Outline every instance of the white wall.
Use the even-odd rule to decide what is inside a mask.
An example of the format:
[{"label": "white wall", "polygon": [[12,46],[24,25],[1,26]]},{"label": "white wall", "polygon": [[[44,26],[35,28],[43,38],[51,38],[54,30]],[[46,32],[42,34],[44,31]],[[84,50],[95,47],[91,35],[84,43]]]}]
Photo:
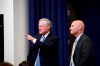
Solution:
[{"label": "white wall", "polygon": [[25,41],[26,39],[27,38],[23,35],[28,32],[27,31],[28,27],[27,29],[28,21],[28,11],[27,6],[28,8],[28,4],[27,0],[14,0],[14,51],[15,49],[14,54],[14,66],[18,66],[19,63],[25,60],[26,60],[27,56],[27,51],[28,53],[27,49],[28,45],[27,41]]},{"label": "white wall", "polygon": [[25,38],[24,35],[26,32],[27,34],[28,17],[27,18],[28,14],[27,16],[28,12],[28,11],[27,7],[28,9],[28,4],[27,0],[0,0],[0,14],[4,14],[4,61],[10,62],[11,63],[15,65],[13,66],[18,66],[18,64],[24,60],[26,60],[27,55],[27,51],[28,43]]},{"label": "white wall", "polygon": [[5,47],[4,52],[4,60],[8,62],[11,62],[13,65],[14,61],[14,28],[13,15],[13,0],[0,0],[0,14],[4,14],[4,49]]}]

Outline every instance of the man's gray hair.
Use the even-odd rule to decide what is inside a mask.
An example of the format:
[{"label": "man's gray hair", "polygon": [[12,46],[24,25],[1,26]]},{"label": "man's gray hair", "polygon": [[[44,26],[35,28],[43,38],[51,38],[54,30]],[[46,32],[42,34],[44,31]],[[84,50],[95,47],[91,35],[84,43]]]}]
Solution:
[{"label": "man's gray hair", "polygon": [[49,28],[51,29],[52,28],[52,24],[50,20],[46,18],[42,18],[38,21],[46,21],[46,25],[51,27]]}]

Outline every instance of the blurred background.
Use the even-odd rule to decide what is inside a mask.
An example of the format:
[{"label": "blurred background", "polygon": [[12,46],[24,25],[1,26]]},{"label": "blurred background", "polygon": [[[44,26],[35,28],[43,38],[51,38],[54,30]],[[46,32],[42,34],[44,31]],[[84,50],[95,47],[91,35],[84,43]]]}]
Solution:
[{"label": "blurred background", "polygon": [[[85,24],[85,34],[91,38],[93,42],[94,50],[95,62],[95,66],[99,66],[100,65],[99,61],[100,61],[99,57],[100,59],[100,43],[99,45],[100,38],[99,40],[100,34],[99,36],[100,32],[100,5],[98,0],[61,0],[8,0],[0,0],[0,25],[2,22],[2,29],[0,26],[0,34],[1,32],[0,40],[1,44],[0,42],[2,48],[0,48],[1,52],[0,57],[2,57],[0,61],[6,61],[10,62],[15,65],[13,66],[18,66],[18,64],[24,60],[26,60],[28,52],[29,47],[32,46],[32,43],[28,42],[24,36],[26,33],[30,34],[33,36],[37,34],[38,32],[38,20],[41,18],[46,18],[50,19],[53,25],[52,32],[56,34],[60,37],[60,41],[59,43],[58,50],[59,66],[66,66],[68,65],[68,61],[71,51],[72,45],[74,41],[74,39],[76,38],[69,34],[69,29],[70,25],[73,20],[78,19],[83,20]],[[3,22],[1,19],[1,15],[3,15]]]},{"label": "blurred background", "polygon": [[[100,61],[99,63],[100,60],[99,57],[100,59],[100,50],[99,52],[100,48],[99,49],[100,46],[99,41],[100,41],[99,37],[100,37],[99,33],[100,35],[100,26],[99,28],[100,24],[100,7],[99,0],[68,0],[67,4],[68,6],[68,27],[70,27],[71,22],[76,19],[79,19],[84,21],[85,25],[85,32],[84,33],[92,39],[94,48],[94,57],[95,61],[94,59],[95,66],[99,66],[100,65]],[[72,45],[75,38],[76,37],[72,37],[69,33],[69,32],[68,30],[68,34],[69,40],[68,47],[69,51],[68,49],[68,54],[70,55]]]}]

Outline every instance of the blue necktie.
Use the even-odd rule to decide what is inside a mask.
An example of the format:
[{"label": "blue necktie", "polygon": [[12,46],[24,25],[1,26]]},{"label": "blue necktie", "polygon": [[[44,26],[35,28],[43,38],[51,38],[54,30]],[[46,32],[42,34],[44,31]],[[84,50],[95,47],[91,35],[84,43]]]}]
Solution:
[{"label": "blue necktie", "polygon": [[[36,66],[40,66],[40,58],[39,53],[40,49],[39,48],[37,57],[36,62]],[[46,37],[42,36],[40,41],[43,42],[45,38]]]}]

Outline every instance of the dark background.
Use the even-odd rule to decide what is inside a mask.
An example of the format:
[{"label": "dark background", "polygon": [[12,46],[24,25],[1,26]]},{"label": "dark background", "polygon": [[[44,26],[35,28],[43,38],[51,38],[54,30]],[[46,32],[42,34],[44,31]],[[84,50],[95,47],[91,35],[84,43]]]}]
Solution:
[{"label": "dark background", "polygon": [[[60,37],[60,40],[58,50],[59,66],[66,66],[68,65],[67,61],[68,59],[68,55],[69,57],[71,49],[74,39],[74,37],[69,34],[69,29],[70,25],[73,20],[78,19],[83,20],[85,24],[85,31],[84,33],[88,36],[90,37],[93,42],[94,50],[94,60],[95,66],[100,66],[100,42],[99,44],[100,40],[100,4],[99,0],[29,0],[29,34],[33,35],[33,36],[37,34],[38,32],[38,20],[41,18],[46,18],[50,19],[53,25],[52,32],[56,34]],[[70,13],[68,15],[68,11],[69,9]],[[30,45],[31,46],[32,46],[31,42]]]},{"label": "dark background", "polygon": [[[100,4],[99,0],[68,0],[68,5],[69,3],[68,8],[70,11],[70,15],[68,16],[68,20],[69,26],[73,20],[78,19],[83,20],[85,24],[85,34],[91,38],[93,42],[94,50],[94,60],[95,66],[100,66]],[[71,41],[69,45],[69,54],[71,50],[72,49],[70,49],[72,45],[72,43],[71,43],[73,41],[74,37],[73,37],[69,34],[68,33],[69,37],[70,42]]]},{"label": "dark background", "polygon": [[4,28],[3,23],[4,19],[3,16],[4,18],[3,14],[0,14],[0,62],[4,61]]},{"label": "dark background", "polygon": [[[67,22],[68,24],[67,20],[68,22],[67,13],[67,0],[29,0],[29,34],[33,35],[33,36],[37,34],[38,34],[38,20],[41,18],[47,18],[51,20],[53,26],[51,31],[55,34],[59,36],[60,40],[58,47],[58,54],[59,62],[59,66],[67,66],[67,61],[68,51],[67,53],[68,49],[68,41],[67,43],[68,39],[68,26]],[[33,44],[30,43],[31,47]]]}]

